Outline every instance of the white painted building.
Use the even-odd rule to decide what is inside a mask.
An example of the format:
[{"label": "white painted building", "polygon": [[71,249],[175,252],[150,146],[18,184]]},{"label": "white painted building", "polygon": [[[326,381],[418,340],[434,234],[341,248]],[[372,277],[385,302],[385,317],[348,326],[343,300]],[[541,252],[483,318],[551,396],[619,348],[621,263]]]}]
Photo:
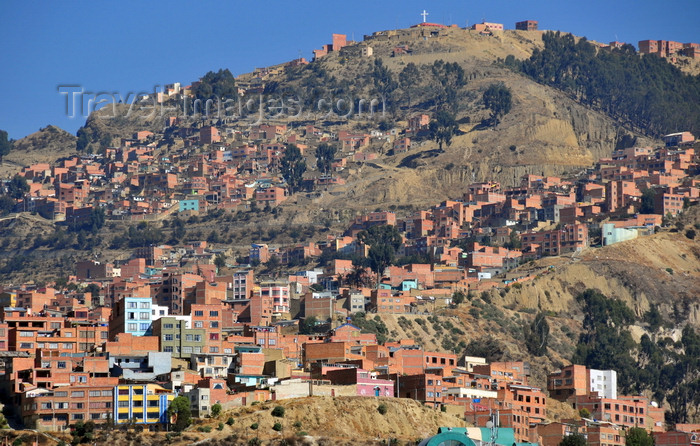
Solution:
[{"label": "white painted building", "polygon": [[601,370],[589,369],[589,386],[590,392],[597,392],[599,396],[603,398],[616,399],[617,397],[617,373],[613,370]]}]

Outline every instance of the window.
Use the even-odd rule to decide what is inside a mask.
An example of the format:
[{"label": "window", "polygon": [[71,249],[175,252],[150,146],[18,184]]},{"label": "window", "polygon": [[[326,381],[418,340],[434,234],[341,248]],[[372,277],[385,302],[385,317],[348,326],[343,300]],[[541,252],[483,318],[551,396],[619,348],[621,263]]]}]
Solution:
[{"label": "window", "polygon": [[140,331],[144,331],[149,329],[150,327],[150,323],[141,323],[140,326]]},{"label": "window", "polygon": [[129,407],[129,401],[118,401],[118,407]]},{"label": "window", "polygon": [[203,328],[203,321],[195,321],[194,323],[194,327],[197,328]]},{"label": "window", "polygon": [[193,335],[191,334],[186,334],[185,337],[185,341],[191,341],[189,342],[193,341]]},{"label": "window", "polygon": [[130,320],[136,320],[136,312],[128,312],[127,315],[127,319]]},{"label": "window", "polygon": [[93,390],[89,391],[89,396],[94,397],[99,397],[101,394],[102,393],[98,390]]},{"label": "window", "polygon": [[131,332],[137,331],[138,329],[138,325],[135,323],[131,323],[127,324],[127,330]]},{"label": "window", "polygon": [[127,303],[127,308],[132,309],[136,309],[137,307],[137,302],[130,301],[128,302]]},{"label": "window", "polygon": [[210,327],[213,328],[218,328],[219,326],[219,325],[218,321],[214,321],[210,322]]},{"label": "window", "polygon": [[149,309],[150,307],[150,303],[148,302],[140,302],[139,307],[139,308],[144,309]]},{"label": "window", "polygon": [[66,391],[57,391],[55,392],[54,393],[54,397],[66,397],[68,396],[68,392]]},{"label": "window", "polygon": [[218,340],[219,338],[219,333],[210,333],[209,338],[211,340]]},{"label": "window", "polygon": [[73,348],[73,344],[71,343],[63,343],[63,349],[67,349],[72,350]]},{"label": "window", "polygon": [[171,352],[172,354],[173,350],[173,347],[171,346],[165,346],[163,351],[166,352]]},{"label": "window", "polygon": [[20,337],[32,337],[34,336],[34,332],[30,331],[21,331],[20,333]]},{"label": "window", "polygon": [[197,342],[201,342],[202,338],[202,336],[198,334],[196,335],[194,335],[194,341]]},{"label": "window", "polygon": [[71,392],[71,398],[80,397],[84,397],[84,391],[75,391]]},{"label": "window", "polygon": [[84,417],[84,415],[79,413],[74,413],[76,414],[72,414],[72,419],[77,420],[82,420]]},{"label": "window", "polygon": [[188,346],[186,346],[182,348],[182,353],[185,354],[191,354],[192,352],[192,347]]},{"label": "window", "polygon": [[173,341],[173,335],[171,334],[166,334],[164,335],[163,336],[163,340],[166,341]]},{"label": "window", "polygon": [[201,317],[203,316],[203,312],[202,310],[198,310],[194,312],[194,316],[197,317]]},{"label": "window", "polygon": [[173,324],[171,323],[165,323],[167,324],[163,324],[163,329],[173,329]]},{"label": "window", "polygon": [[210,317],[218,317],[218,311],[210,311],[209,314]]},{"label": "window", "polygon": [[66,361],[58,361],[57,364],[57,368],[61,369],[65,369],[67,365]]},{"label": "window", "polygon": [[140,319],[143,320],[150,320],[150,314],[147,312],[140,312]]},{"label": "window", "polygon": [[230,348],[224,348],[224,353],[226,354],[230,354],[232,353],[232,349]]},{"label": "window", "polygon": [[213,353],[217,353],[219,352],[219,348],[217,347],[210,347],[210,352]]}]

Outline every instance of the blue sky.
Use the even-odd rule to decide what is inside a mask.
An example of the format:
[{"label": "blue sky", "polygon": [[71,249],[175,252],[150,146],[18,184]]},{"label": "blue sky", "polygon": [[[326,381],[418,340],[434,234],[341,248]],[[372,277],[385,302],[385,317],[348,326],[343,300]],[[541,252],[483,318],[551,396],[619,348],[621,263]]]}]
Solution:
[{"label": "blue sky", "polygon": [[56,91],[59,85],[80,85],[87,91],[129,92],[152,91],[154,86],[174,82],[189,83],[210,70],[228,68],[236,75],[261,67],[294,59],[300,54],[310,60],[312,50],[330,41],[331,32],[344,33],[358,40],[374,31],[407,27],[421,21],[420,12],[425,8],[429,14],[428,21],[465,26],[485,20],[502,23],[510,30],[518,20],[538,20],[542,29],[562,30],[603,42],[618,40],[635,44],[642,39],[660,39],[700,43],[700,0],[589,0],[585,1],[553,0],[366,1],[356,0],[346,2],[301,0],[293,1],[202,1],[192,2],[96,1],[32,2],[8,0],[0,2],[0,43],[2,56],[0,60],[0,128],[9,132],[11,138],[18,139],[51,123],[74,133],[85,122],[83,117],[68,119],[65,115],[65,96]]}]

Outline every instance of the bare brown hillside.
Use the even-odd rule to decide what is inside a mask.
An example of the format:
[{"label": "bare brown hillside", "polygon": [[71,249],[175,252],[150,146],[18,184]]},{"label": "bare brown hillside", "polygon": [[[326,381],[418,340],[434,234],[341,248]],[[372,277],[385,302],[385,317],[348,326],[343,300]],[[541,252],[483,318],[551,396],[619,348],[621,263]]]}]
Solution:
[{"label": "bare brown hillside", "polygon": [[12,150],[4,159],[2,164],[0,164],[0,178],[6,178],[18,172],[25,166],[36,163],[51,163],[59,158],[75,154],[76,152],[76,137],[73,135],[53,125],[50,125],[19,140],[14,142]]}]

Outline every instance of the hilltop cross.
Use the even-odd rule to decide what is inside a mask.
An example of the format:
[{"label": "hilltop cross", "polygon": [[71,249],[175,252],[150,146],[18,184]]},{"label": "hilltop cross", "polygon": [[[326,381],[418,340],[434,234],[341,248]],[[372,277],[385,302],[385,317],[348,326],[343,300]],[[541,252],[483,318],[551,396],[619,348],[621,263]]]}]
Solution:
[{"label": "hilltop cross", "polygon": [[426,17],[430,14],[428,13],[424,10],[423,11],[420,15],[423,17],[423,23],[426,23]]}]

